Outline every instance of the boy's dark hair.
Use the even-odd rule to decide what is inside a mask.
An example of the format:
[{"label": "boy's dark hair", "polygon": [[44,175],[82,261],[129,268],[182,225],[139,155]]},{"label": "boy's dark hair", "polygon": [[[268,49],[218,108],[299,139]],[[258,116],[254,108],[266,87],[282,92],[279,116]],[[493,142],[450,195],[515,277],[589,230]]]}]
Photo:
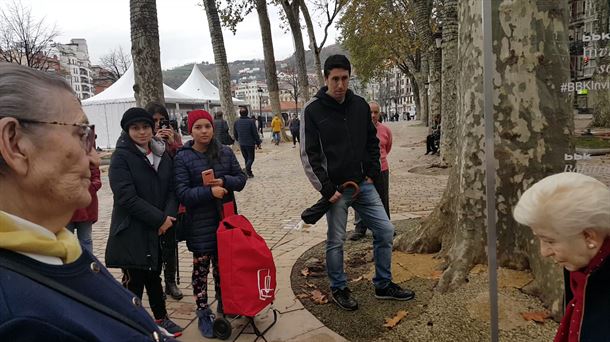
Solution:
[{"label": "boy's dark hair", "polygon": [[239,112],[241,117],[242,116],[247,116],[249,112],[248,111],[247,107],[240,107]]},{"label": "boy's dark hair", "polygon": [[151,102],[146,105],[145,110],[151,114],[152,116],[156,113],[163,115],[165,119],[169,120],[169,115],[167,109],[161,104],[157,102]]},{"label": "boy's dark hair", "polygon": [[223,117],[223,113],[222,111],[218,111],[214,114],[214,118],[217,119],[221,119]]},{"label": "boy's dark hair", "polygon": [[338,68],[342,69],[347,70],[351,76],[351,65],[348,59],[345,55],[337,54],[336,55],[332,55],[328,57],[325,61],[324,66],[324,77],[327,78],[330,73],[332,69]]}]

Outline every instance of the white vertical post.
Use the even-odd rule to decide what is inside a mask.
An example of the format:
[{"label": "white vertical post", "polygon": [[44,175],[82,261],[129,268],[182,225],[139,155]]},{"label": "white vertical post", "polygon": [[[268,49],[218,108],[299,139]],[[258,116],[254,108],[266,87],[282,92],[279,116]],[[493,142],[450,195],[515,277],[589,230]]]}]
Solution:
[{"label": "white vertical post", "polygon": [[494,68],[493,41],[492,36],[493,32],[492,19],[492,0],[481,0],[482,4],[483,46],[483,75],[484,107],[485,135],[485,156],[486,170],[485,174],[486,182],[487,226],[487,242],[489,285],[491,342],[499,342],[498,318],[499,320],[498,309],[497,262],[496,206],[495,189],[496,185],[495,172],[495,164],[494,147],[495,139],[493,103],[493,80]]}]

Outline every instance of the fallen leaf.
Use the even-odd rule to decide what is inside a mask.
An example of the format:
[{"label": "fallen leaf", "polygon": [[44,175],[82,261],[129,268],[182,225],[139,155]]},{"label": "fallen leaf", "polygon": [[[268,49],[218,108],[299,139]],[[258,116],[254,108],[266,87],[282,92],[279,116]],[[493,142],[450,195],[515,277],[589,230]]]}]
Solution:
[{"label": "fallen leaf", "polygon": [[546,319],[550,318],[550,313],[547,311],[536,311],[534,312],[521,312],[521,316],[527,321],[533,321],[539,323],[544,323]]},{"label": "fallen leaf", "polygon": [[400,310],[402,311],[398,311],[396,315],[392,318],[388,319],[389,318],[384,319],[386,320],[386,323],[382,325],[387,328],[391,329],[395,327],[401,320],[407,316],[407,313],[408,312]]},{"label": "fallen leaf", "polygon": [[306,277],[310,274],[310,272],[308,268],[306,266],[305,268],[301,270],[301,274]]},{"label": "fallen leaf", "polygon": [[356,278],[351,281],[353,283],[360,281],[365,277],[361,276],[357,278]]},{"label": "fallen leaf", "polygon": [[316,289],[316,290],[311,291],[311,298],[314,303],[322,305],[328,303],[328,300],[325,294],[324,294],[319,290]]},{"label": "fallen leaf", "polygon": [[443,273],[443,271],[437,270],[438,271],[433,271],[431,275],[432,279],[440,279]]},{"label": "fallen leaf", "polygon": [[302,299],[310,297],[310,295],[306,293],[301,293],[295,296],[298,297],[296,298]]}]

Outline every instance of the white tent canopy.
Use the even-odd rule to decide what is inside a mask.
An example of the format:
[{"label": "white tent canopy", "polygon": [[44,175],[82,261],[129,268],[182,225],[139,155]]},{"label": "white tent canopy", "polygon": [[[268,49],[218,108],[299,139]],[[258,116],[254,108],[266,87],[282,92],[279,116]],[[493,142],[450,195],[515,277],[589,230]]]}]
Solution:
[{"label": "white tent canopy", "polygon": [[[121,133],[120,121],[123,114],[128,108],[135,107],[136,103],[133,88],[135,81],[133,66],[131,66],[122,77],[108,88],[99,94],[88,99],[82,101],[83,108],[88,117],[89,121],[96,126],[97,142],[97,146],[109,148],[114,147]],[[187,104],[192,106],[196,104],[205,104],[206,102],[189,96],[175,90],[164,84],[163,83],[164,95],[166,104],[174,104],[177,109],[183,104]]]},{"label": "white tent canopy", "polygon": [[[193,66],[192,72],[182,85],[177,90],[178,92],[199,100],[208,102],[218,105],[220,104],[219,90],[203,75],[195,63]],[[245,101],[233,98],[233,103],[236,105],[246,105]]]}]

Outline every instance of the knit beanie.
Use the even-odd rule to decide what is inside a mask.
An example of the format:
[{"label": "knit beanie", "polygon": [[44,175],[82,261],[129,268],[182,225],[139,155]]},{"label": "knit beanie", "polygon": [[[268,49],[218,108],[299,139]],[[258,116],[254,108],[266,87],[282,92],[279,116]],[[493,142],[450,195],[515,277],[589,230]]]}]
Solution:
[{"label": "knit beanie", "polygon": [[188,113],[188,132],[191,133],[194,123],[200,119],[207,119],[214,128],[214,126],[213,119],[209,112],[208,112],[204,110],[193,110]]},{"label": "knit beanie", "polygon": [[155,125],[152,115],[142,108],[135,107],[130,108],[124,113],[120,123],[121,127],[124,131],[128,132],[131,125],[137,122],[144,122],[149,124],[154,129]]}]

